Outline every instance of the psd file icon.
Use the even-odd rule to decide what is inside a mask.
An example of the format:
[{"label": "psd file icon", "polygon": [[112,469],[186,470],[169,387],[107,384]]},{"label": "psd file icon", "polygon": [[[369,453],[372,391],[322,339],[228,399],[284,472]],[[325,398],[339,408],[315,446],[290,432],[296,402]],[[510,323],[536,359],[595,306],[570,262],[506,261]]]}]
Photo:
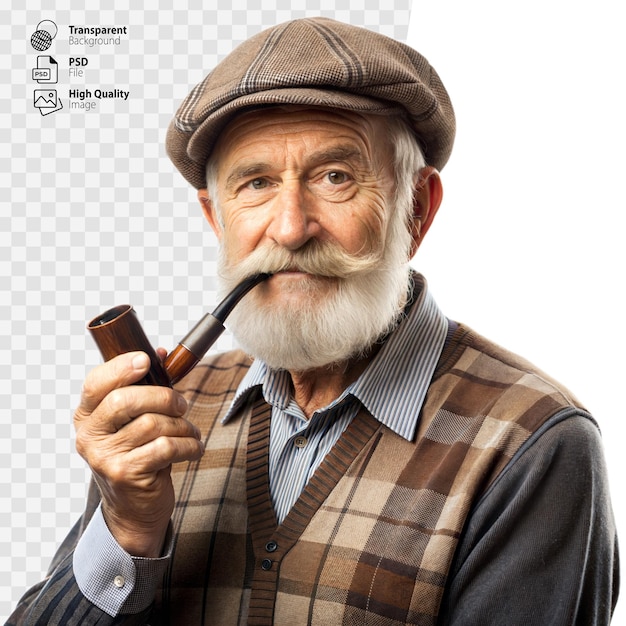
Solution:
[{"label": "psd file icon", "polygon": [[57,91],[54,89],[36,89],[34,92],[34,107],[39,109],[42,116],[47,115],[56,111],[62,109],[62,104],[60,99],[57,95]]},{"label": "psd file icon", "polygon": [[42,55],[37,57],[37,67],[32,69],[32,79],[41,84],[54,84],[58,82],[58,65],[56,61],[52,56]]}]

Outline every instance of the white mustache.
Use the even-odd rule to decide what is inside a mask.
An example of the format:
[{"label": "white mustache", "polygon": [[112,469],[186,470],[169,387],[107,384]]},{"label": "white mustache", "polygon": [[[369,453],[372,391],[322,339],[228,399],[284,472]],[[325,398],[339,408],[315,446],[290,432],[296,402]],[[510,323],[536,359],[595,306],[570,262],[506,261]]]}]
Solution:
[{"label": "white mustache", "polygon": [[[272,274],[284,271],[297,271],[321,277],[340,278],[346,278],[362,273],[382,268],[382,254],[371,254],[360,256],[349,254],[335,243],[313,240],[293,252],[274,243],[257,249],[238,263],[234,264],[222,259],[220,275],[228,284],[235,284],[253,275],[260,273],[268,273]],[[225,255],[222,248],[221,254]]]}]

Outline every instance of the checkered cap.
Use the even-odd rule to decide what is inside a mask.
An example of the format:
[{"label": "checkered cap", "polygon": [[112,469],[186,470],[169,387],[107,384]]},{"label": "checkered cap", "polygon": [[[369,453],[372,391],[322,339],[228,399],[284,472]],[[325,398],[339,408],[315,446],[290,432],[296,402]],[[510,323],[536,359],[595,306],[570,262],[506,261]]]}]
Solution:
[{"label": "checkered cap", "polygon": [[415,132],[430,165],[442,170],[450,155],[455,133],[455,117],[449,97],[438,75],[423,56],[408,46],[379,33],[326,18],[318,17],[290,21],[263,31],[240,45],[215,68],[183,101],[168,129],[166,145],[169,156],[184,177],[196,188],[204,188],[206,163],[220,132],[233,116],[245,108],[279,104],[294,104],[329,107],[358,112],[386,115],[404,113]]}]

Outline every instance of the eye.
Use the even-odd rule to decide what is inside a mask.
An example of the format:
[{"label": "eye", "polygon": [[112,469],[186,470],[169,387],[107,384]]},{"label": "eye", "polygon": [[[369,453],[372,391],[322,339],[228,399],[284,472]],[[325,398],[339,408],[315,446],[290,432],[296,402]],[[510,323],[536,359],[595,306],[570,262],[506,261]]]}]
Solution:
[{"label": "eye", "polygon": [[265,188],[269,185],[267,179],[263,178],[256,178],[248,182],[246,186],[254,190],[260,190]]},{"label": "eye", "polygon": [[329,182],[333,185],[339,185],[344,183],[348,181],[349,177],[346,173],[339,171],[332,171],[327,174],[327,178]]}]

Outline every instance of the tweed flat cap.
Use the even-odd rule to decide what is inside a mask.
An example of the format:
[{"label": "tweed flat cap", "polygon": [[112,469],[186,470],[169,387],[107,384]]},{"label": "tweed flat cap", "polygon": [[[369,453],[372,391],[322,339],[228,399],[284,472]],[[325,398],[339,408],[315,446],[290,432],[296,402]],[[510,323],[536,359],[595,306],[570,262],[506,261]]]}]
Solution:
[{"label": "tweed flat cap", "polygon": [[319,17],[295,20],[278,25],[261,32],[244,42],[216,66],[214,70],[190,92],[180,106],[167,132],[166,146],[169,157],[187,180],[196,188],[204,188],[206,162],[222,129],[240,111],[265,105],[288,104],[328,107],[364,113],[391,115],[403,113],[415,132],[429,164],[441,170],[450,156],[455,134],[455,117],[449,97],[438,75],[423,56],[408,46],[376,32],[325,18]]}]

